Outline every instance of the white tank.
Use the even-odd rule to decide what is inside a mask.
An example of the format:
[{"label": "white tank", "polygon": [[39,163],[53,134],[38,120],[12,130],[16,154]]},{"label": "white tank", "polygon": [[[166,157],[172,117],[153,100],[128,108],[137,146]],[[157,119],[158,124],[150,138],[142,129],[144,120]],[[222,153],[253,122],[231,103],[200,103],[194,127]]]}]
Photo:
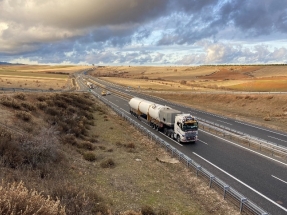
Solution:
[{"label": "white tank", "polygon": [[150,107],[153,105],[154,105],[154,103],[140,98],[134,97],[136,98],[132,98],[129,102],[130,107],[133,109],[138,110],[142,113],[148,115]]},{"label": "white tank", "polygon": [[144,114],[148,115],[149,114],[149,110],[152,105],[154,105],[154,103],[146,100],[144,100],[140,102],[139,105],[139,111]]},{"label": "white tank", "polygon": [[165,106],[159,104],[155,104],[151,106],[149,110],[149,114],[153,119],[160,120],[159,115],[160,109],[164,108]]},{"label": "white tank", "polygon": [[140,109],[139,108],[139,104],[143,101],[145,101],[143,99],[135,97],[136,98],[132,98],[129,102],[130,107],[136,110]]}]

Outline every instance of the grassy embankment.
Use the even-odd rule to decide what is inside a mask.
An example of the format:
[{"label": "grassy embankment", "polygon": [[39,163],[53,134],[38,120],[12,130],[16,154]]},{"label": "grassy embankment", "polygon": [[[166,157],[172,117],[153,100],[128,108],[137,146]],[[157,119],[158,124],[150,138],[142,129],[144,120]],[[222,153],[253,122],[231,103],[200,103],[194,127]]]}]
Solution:
[{"label": "grassy embankment", "polygon": [[[71,93],[59,94],[20,94],[0,95],[1,118],[0,122],[22,131],[25,135],[21,137],[16,132],[8,131],[1,127],[0,152],[0,180],[3,180],[0,191],[0,210],[4,213],[10,213],[12,209],[6,205],[16,206],[16,211],[25,210],[32,214],[43,205],[41,211],[45,214],[114,214],[122,212],[122,214],[240,214],[223,200],[221,196],[207,186],[197,178],[181,164],[162,163],[156,160],[161,156],[168,156],[165,151],[150,141],[125,121],[110,111],[103,105],[86,94],[75,94]],[[36,189],[37,193],[31,191]],[[6,198],[1,198],[5,194]]]}]

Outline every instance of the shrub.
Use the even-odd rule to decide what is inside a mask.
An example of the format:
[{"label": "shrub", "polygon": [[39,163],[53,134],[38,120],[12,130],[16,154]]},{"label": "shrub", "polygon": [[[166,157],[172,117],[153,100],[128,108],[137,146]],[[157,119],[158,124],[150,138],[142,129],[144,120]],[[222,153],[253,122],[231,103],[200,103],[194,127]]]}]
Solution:
[{"label": "shrub", "polygon": [[48,98],[44,96],[41,96],[37,97],[37,100],[41,102],[45,101],[45,100]]},{"label": "shrub", "polygon": [[48,107],[46,110],[46,112],[47,114],[55,116],[56,115],[60,114],[60,111],[55,107]]},{"label": "shrub", "polygon": [[156,212],[149,206],[143,206],[141,209],[141,211],[142,215],[156,215]]},{"label": "shrub", "polygon": [[61,141],[63,144],[67,144],[72,145],[74,146],[78,144],[77,141],[77,140],[74,135],[70,134],[67,134],[69,135],[65,135],[62,139]]},{"label": "shrub", "polygon": [[186,85],[187,81],[186,80],[182,80],[181,79],[180,84],[185,85]]},{"label": "shrub", "polygon": [[77,147],[92,151],[93,149],[94,151],[95,147],[91,142],[87,141],[83,141],[77,145],[79,146]]},{"label": "shrub", "polygon": [[19,93],[17,94],[13,97],[24,101],[25,99],[26,101],[26,95],[23,93]]},{"label": "shrub", "polygon": [[16,116],[21,119],[28,122],[29,121],[31,121],[32,117],[33,116],[29,113],[25,111],[20,111],[16,113]]},{"label": "shrub", "polygon": [[124,145],[126,146],[124,147],[134,149],[135,148],[135,144],[133,143],[129,143]]},{"label": "shrub", "polygon": [[43,110],[47,108],[47,103],[45,102],[36,102],[36,106],[40,109]]},{"label": "shrub", "polygon": [[102,197],[92,191],[82,192],[86,189],[79,184],[75,185],[65,182],[61,182],[53,184],[51,192],[51,196],[54,198],[58,197],[62,204],[66,205],[66,210],[67,214],[71,214],[72,215],[76,214],[78,215],[83,214],[81,215],[88,214],[99,214],[106,215],[110,214],[107,207],[104,203]]},{"label": "shrub", "polygon": [[84,153],[83,156],[85,160],[90,161],[92,162],[96,160],[96,158],[95,154],[91,152],[86,152],[88,153]]},{"label": "shrub", "polygon": [[105,160],[101,162],[100,166],[103,168],[111,168],[115,167],[115,163],[111,158],[106,160]]},{"label": "shrub", "polygon": [[37,214],[56,215],[60,215],[65,214],[65,207],[61,205],[59,200],[53,201],[49,196],[45,197],[40,193],[34,190],[29,190],[24,186],[23,182],[18,183],[6,184],[6,185],[2,182],[0,189],[0,214]]},{"label": "shrub", "polygon": [[28,102],[22,102],[21,105],[23,108],[29,111],[33,111],[36,110],[36,107],[32,104]]},{"label": "shrub", "polygon": [[7,99],[1,101],[1,104],[7,107],[13,108],[16,109],[20,109],[21,107],[19,103],[13,99],[14,100],[11,100],[7,98]]}]

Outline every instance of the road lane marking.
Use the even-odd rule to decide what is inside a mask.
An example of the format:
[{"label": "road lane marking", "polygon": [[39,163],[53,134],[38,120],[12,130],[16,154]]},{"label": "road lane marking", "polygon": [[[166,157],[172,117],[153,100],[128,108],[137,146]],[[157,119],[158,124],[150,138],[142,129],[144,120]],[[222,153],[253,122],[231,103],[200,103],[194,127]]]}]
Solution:
[{"label": "road lane marking", "polygon": [[275,137],[269,136],[268,137],[281,141],[286,142],[287,142],[287,141],[283,140],[280,139]]},{"label": "road lane marking", "polygon": [[201,142],[207,145],[209,144],[201,140],[198,140]]},{"label": "road lane marking", "polygon": [[121,108],[120,109],[129,114],[131,113]]},{"label": "road lane marking", "polygon": [[266,158],[279,163],[283,165],[287,166],[287,164],[278,160],[275,159],[267,156],[265,155],[250,149],[237,144],[233,142],[217,136],[215,135],[200,129],[200,131],[204,132],[217,138],[225,141],[237,146],[238,147],[242,148],[258,155]]},{"label": "road lane marking", "polygon": [[230,123],[228,123],[221,120],[217,120],[217,121],[228,124],[229,125],[233,125]]},{"label": "road lane marking", "polygon": [[258,194],[259,195],[272,203],[286,212],[287,212],[287,209],[282,206],[276,202],[264,195],[250,186],[240,180],[234,176],[217,166],[206,159],[199,155],[194,152],[192,153],[197,156],[214,167],[221,171],[238,182],[250,189],[254,192]]},{"label": "road lane marking", "polygon": [[280,135],[285,136],[287,137],[287,135],[286,135],[276,132],[266,129],[262,128],[252,125],[237,121],[234,121],[240,124],[246,125],[252,127],[267,131],[273,133]]},{"label": "road lane marking", "polygon": [[271,175],[271,176],[280,181],[287,184],[287,182],[273,175]]}]

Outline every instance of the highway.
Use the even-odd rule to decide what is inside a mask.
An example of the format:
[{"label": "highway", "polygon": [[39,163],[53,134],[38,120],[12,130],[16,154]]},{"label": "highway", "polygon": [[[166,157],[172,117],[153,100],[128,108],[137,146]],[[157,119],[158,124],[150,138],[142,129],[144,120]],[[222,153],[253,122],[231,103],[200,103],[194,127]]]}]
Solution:
[{"label": "highway", "polygon": [[[180,144],[158,132],[153,130],[143,120],[139,122],[151,131],[156,133],[163,139],[189,157],[216,176],[235,189],[259,206],[272,214],[287,214],[287,164],[265,156],[259,153],[243,147],[229,141],[224,140],[205,131],[199,131],[199,141],[195,144]],[[165,104],[183,112],[190,112],[196,116],[202,118],[219,123],[225,123],[230,126],[243,132],[255,136],[260,136],[261,139],[272,140],[274,143],[287,146],[287,135],[281,132],[274,131],[249,124],[245,125],[238,121],[232,119],[214,115],[196,110],[187,108],[166,102]],[[110,103],[120,109],[128,116],[132,117],[129,112],[129,108],[128,101],[113,94],[105,97]],[[145,95],[141,95],[135,92],[126,91],[124,88],[95,79],[94,80],[107,86],[108,88],[121,91],[131,95],[147,99],[158,103],[163,104],[163,101]],[[80,75],[77,79],[79,86],[83,89],[87,89]],[[100,95],[101,89],[91,89]]]}]

